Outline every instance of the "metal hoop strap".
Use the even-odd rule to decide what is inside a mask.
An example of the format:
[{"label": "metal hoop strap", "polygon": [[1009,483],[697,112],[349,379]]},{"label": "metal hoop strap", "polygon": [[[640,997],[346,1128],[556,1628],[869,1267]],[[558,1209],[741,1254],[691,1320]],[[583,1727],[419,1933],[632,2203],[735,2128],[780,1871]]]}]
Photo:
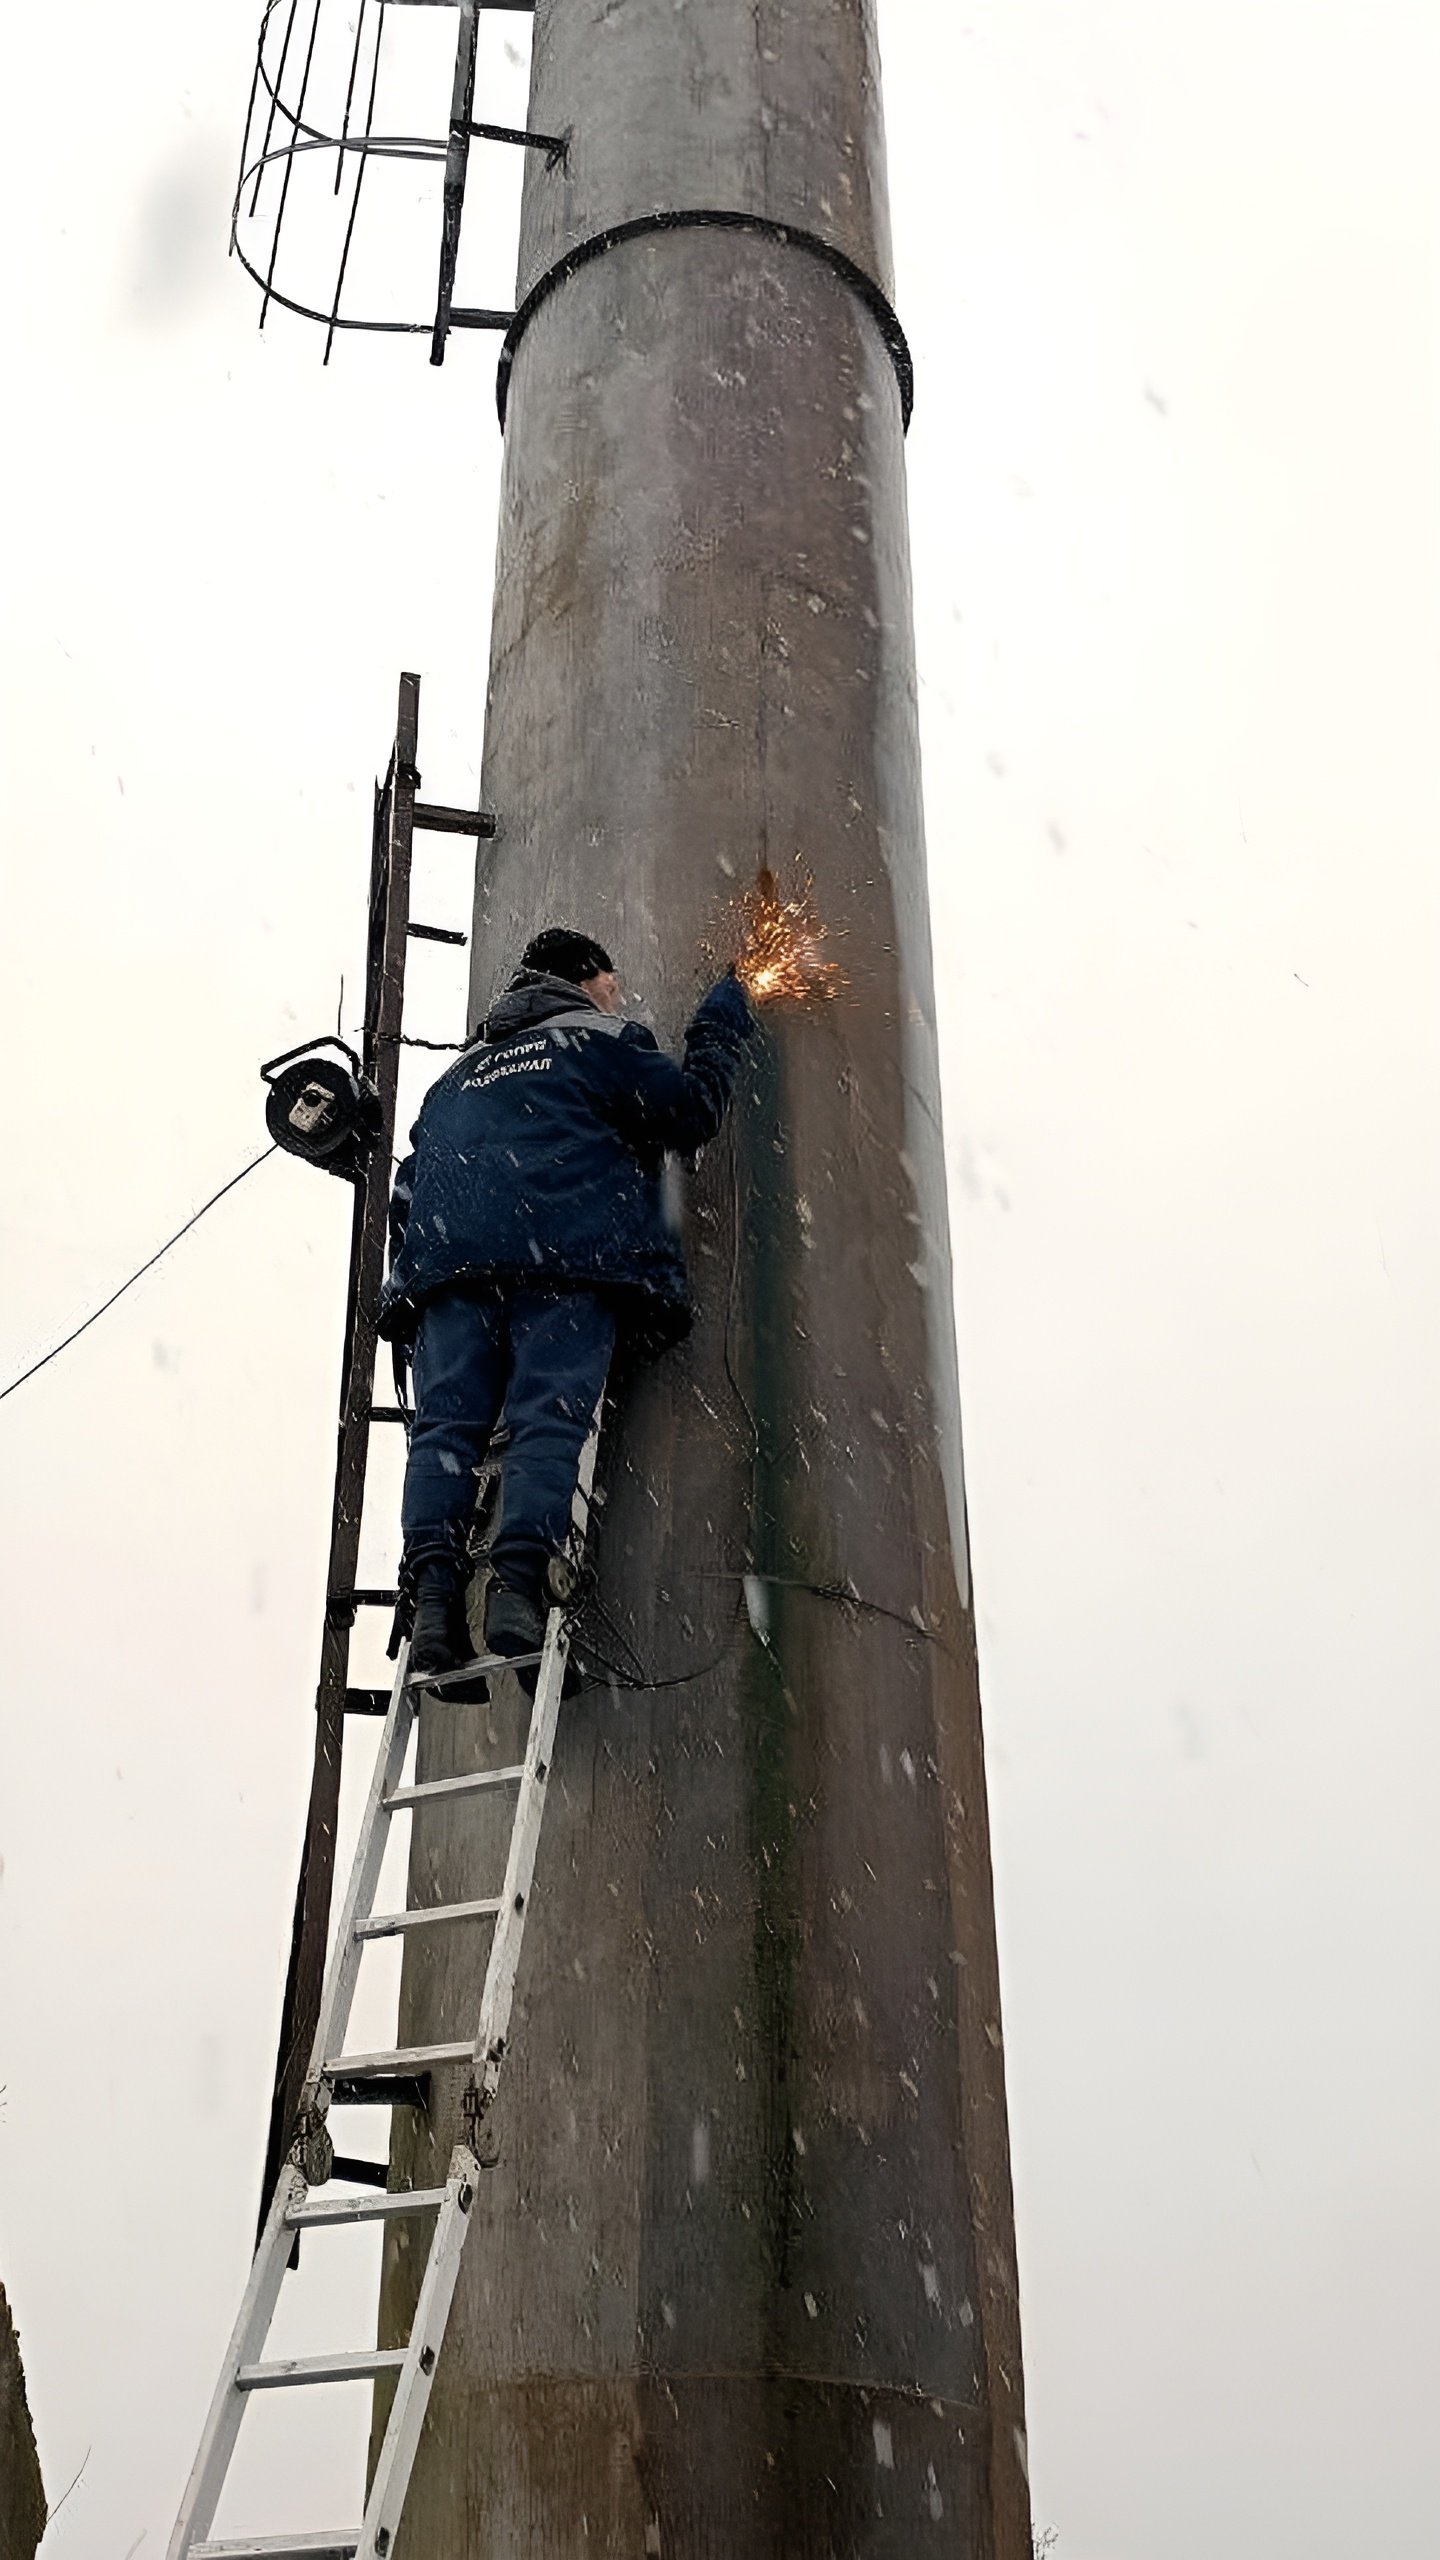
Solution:
[{"label": "metal hoop strap", "polygon": [[874,280],[841,250],[803,228],[744,211],[699,208],[654,212],[608,227],[578,242],[537,280],[518,308],[504,337],[497,374],[497,408],[503,430],[511,372],[519,346],[531,319],[556,288],[580,268],[622,242],[649,234],[692,228],[713,228],[745,231],[799,249],[820,261],[845,282],[874,317],[895,371],[900,394],[903,427],[908,428],[913,407],[913,365],[906,337],[893,307]]}]

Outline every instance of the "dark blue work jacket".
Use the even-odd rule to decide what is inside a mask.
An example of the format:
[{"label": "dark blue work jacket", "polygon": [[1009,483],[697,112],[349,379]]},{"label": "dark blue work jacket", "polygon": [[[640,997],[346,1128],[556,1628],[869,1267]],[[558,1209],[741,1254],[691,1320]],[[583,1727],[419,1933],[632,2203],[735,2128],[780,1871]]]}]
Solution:
[{"label": "dark blue work jacket", "polygon": [[623,1316],[656,1347],[681,1339],[692,1321],[683,1257],[674,1216],[667,1216],[662,1180],[666,1152],[692,1154],[716,1135],[729,1104],[742,1048],[754,1026],[747,999],[734,977],[722,977],[703,999],[686,1030],[683,1064],[663,1053],[648,1028],[601,1013],[564,980],[533,975],[499,1000],[474,1042],[428,1093],[412,1133],[412,1153],[398,1169],[391,1206],[391,1268],[381,1304],[380,1331],[403,1340],[413,1332],[417,1310],[435,1292],[475,1282],[547,1279],[614,1291]]}]

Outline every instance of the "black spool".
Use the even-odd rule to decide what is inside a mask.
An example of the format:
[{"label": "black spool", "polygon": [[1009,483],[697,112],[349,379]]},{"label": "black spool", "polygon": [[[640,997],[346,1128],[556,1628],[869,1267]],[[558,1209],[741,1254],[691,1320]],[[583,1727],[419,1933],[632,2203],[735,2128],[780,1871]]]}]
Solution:
[{"label": "black spool", "polygon": [[347,1044],[333,1036],[305,1044],[266,1063],[259,1072],[269,1088],[265,1107],[267,1128],[279,1148],[343,1179],[354,1180],[363,1173],[380,1130],[379,1098],[364,1075],[360,1060]]}]

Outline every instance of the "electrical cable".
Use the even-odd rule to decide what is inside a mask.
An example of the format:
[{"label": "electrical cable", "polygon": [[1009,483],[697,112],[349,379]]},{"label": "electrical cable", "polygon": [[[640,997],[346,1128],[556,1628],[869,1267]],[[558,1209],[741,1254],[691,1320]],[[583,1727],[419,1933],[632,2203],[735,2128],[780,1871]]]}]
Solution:
[{"label": "electrical cable", "polygon": [[172,1249],[222,1199],[262,1163],[277,1151],[273,1144],[237,1172],[99,1306],[63,1339],[0,1390],[0,1400],[4,1400],[66,1350]]}]

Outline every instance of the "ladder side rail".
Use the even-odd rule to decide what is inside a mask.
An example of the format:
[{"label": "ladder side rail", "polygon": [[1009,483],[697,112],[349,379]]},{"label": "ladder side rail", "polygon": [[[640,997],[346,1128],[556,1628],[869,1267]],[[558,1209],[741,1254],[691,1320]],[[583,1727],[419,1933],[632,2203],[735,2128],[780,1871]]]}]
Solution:
[{"label": "ladder side rail", "polygon": [[[569,1650],[569,1627],[563,1610],[550,1611],[535,1695],[498,1919],[486,1971],[473,2055],[472,2081],[482,2113],[494,2097],[505,2048],[531,1890]],[[584,1548],[604,1402],[603,1390],[580,1459],[572,1515],[572,1539]]]},{"label": "ladder side rail", "polygon": [[347,2031],[365,1942],[359,1926],[370,1917],[392,1819],[386,1801],[402,1775],[415,1713],[414,1694],[408,1686],[409,1644],[401,1646],[390,1704],[370,1780],[351,1874],[334,1940],[320,2005],[302,2107],[313,2107],[319,2094],[327,2059],[340,2054]]},{"label": "ladder side rail", "polygon": [[400,677],[395,746],[382,809],[383,824],[372,885],[363,1066],[379,1097],[379,1129],[357,1197],[358,1234],[352,1303],[348,1306],[335,1503],[327,1587],[327,1620],[344,1620],[348,1640],[350,1597],[355,1588],[378,1334],[378,1314],[387,1240],[407,954],[417,769],[419,678],[407,672]]},{"label": "ladder side rail", "polygon": [[485,1976],[480,2013],[472,2055],[472,2084],[478,2092],[481,2111],[493,2100],[503,2059],[530,1898],[569,1646],[562,1611],[552,1609],[530,1723],[524,1774],[512,1830],[500,1910]]},{"label": "ladder side rail", "polygon": [[450,325],[466,185],[475,84],[480,0],[461,0],[442,202],[442,231],[435,317],[432,332],[431,363],[442,364]]},{"label": "ladder side rail", "polygon": [[384,1269],[402,1026],[417,772],[419,679],[408,671],[400,677],[395,744],[385,782],[377,794],[371,858],[363,1065],[379,1097],[379,1131],[354,1203],[324,1624],[317,1691],[314,1765],[279,2035],[260,2204],[262,2230],[267,2200],[292,2139],[322,2000],[334,1873],[353,1591],[357,1570],[377,1339],[378,1298]]},{"label": "ladder side rail", "polygon": [[167,2549],[167,2560],[187,2560],[193,2545],[207,2536],[224,2483],[247,2403],[235,2380],[242,2365],[253,2360],[266,2338],[289,2260],[292,2236],[286,2217],[306,2196],[305,2180],[298,2170],[287,2165],[282,2171],[224,2359],[196,2456]]},{"label": "ladder side rail", "polygon": [[[325,1588],[327,1594],[315,1704],[316,1728],[311,1786],[292,1923],[260,2197],[257,2249],[273,2189],[292,2136],[324,1973],[340,1788],[351,1617],[346,1609],[329,1605],[329,1596],[346,1588],[347,1523],[359,1508],[355,1474],[369,1452],[354,1430],[355,1385],[360,1373],[354,1356],[356,1320],[368,1226],[374,1215],[370,1181],[355,1186],[343,1336],[336,1458]],[[367,921],[367,960],[363,1067],[373,1078],[389,869],[390,804],[395,760],[393,749],[388,773],[375,792]]]},{"label": "ladder side rail", "polygon": [[593,1493],[608,1382],[598,1397],[590,1429],[582,1449],[577,1474],[576,1490],[572,1503],[570,1544],[578,1559],[582,1558],[587,1544],[593,1504]]},{"label": "ladder side rail", "polygon": [[417,2303],[405,2363],[395,2393],[367,2505],[356,2560],[387,2560],[401,2516],[453,2296],[480,2169],[474,2156],[463,2142],[455,2148]]}]

